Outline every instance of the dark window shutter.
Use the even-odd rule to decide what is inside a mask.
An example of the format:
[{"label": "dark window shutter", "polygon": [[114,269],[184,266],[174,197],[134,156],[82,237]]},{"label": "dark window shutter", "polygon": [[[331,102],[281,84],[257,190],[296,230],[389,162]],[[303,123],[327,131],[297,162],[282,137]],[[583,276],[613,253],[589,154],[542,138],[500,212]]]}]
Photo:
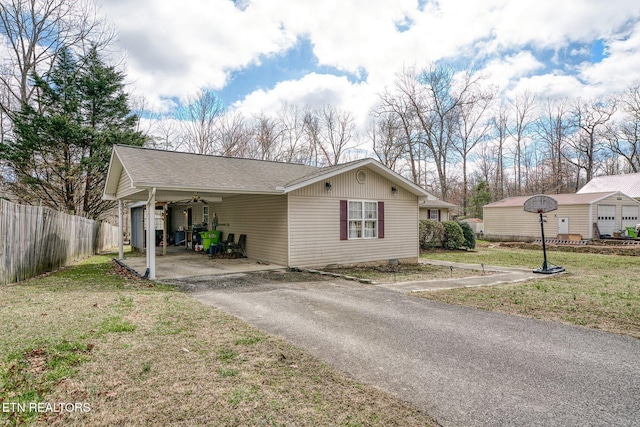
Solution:
[{"label": "dark window shutter", "polygon": [[340,200],[340,240],[348,240],[348,204],[347,200]]},{"label": "dark window shutter", "polygon": [[380,201],[378,203],[378,238],[384,238],[384,218],[385,220],[384,213],[384,202]]},{"label": "dark window shutter", "polygon": [[440,222],[442,221],[441,216],[441,211],[442,210],[438,209],[438,221]]}]

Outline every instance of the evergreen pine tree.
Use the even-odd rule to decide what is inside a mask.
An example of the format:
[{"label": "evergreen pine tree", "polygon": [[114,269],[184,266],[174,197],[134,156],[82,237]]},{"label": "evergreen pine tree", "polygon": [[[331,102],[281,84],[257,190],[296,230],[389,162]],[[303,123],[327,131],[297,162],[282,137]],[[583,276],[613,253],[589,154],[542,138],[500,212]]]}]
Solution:
[{"label": "evergreen pine tree", "polygon": [[85,57],[78,59],[68,50],[60,51],[55,65],[46,77],[34,76],[37,109],[26,103],[16,115],[14,140],[0,147],[2,157],[8,160],[13,169],[14,178],[11,184],[13,192],[24,203],[42,203],[53,208],[94,218],[100,218],[114,206],[114,202],[101,199],[113,144],[143,145],[144,136],[135,129],[137,118],[130,113],[124,88],[124,75],[103,62],[93,47]]}]

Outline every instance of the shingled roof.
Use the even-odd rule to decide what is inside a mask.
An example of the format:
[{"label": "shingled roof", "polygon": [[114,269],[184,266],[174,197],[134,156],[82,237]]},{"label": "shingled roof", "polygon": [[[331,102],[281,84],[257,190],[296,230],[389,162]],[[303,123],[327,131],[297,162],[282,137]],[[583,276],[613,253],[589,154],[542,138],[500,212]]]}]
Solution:
[{"label": "shingled roof", "polygon": [[323,168],[300,164],[269,161],[168,151],[121,145],[116,145],[113,149],[111,161],[104,192],[105,198],[113,198],[117,191],[118,182],[123,171],[127,174],[133,188],[146,189],[153,188],[182,191],[206,191],[216,193],[282,194],[312,183],[358,167],[368,166],[417,195],[424,196],[429,194],[416,185],[372,159],[365,159]]},{"label": "shingled roof", "polygon": [[[565,194],[549,194],[548,196],[554,199],[558,202],[558,205],[579,205],[590,204],[616,193],[616,191],[611,191],[607,192],[590,193],[580,194],[571,193]],[[499,207],[522,207],[525,201],[532,196],[518,196],[516,197],[511,197],[483,206],[488,208]]]}]

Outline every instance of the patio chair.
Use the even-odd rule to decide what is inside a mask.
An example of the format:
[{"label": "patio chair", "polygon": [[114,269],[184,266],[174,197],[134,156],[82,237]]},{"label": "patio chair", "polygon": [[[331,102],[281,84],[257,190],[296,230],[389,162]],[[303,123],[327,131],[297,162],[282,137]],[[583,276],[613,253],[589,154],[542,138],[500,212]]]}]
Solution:
[{"label": "patio chair", "polygon": [[233,249],[235,254],[236,253],[240,255],[245,258],[247,257],[245,248],[246,242],[246,235],[242,233],[239,237],[237,244],[235,244]]},{"label": "patio chair", "polygon": [[237,243],[231,242],[227,245],[226,253],[234,257],[242,257],[246,258],[245,246],[246,240],[246,234],[240,235]]},{"label": "patio chair", "polygon": [[230,233],[227,235],[227,239],[221,242],[222,249],[224,253],[228,252],[228,249],[232,249],[232,248],[235,243],[234,244],[235,235],[234,233]]}]

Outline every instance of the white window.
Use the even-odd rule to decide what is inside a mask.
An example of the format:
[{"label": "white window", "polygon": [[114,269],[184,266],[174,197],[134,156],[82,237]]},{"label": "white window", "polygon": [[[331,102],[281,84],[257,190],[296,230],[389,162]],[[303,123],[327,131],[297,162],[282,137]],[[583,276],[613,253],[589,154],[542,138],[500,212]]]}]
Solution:
[{"label": "white window", "polygon": [[432,220],[438,221],[439,220],[438,209],[429,209],[429,219]]},{"label": "white window", "polygon": [[203,206],[203,223],[209,224],[209,207],[207,206]]},{"label": "white window", "polygon": [[358,201],[349,201],[348,207],[348,221],[349,239],[376,238],[377,236],[378,208],[378,202]]}]

